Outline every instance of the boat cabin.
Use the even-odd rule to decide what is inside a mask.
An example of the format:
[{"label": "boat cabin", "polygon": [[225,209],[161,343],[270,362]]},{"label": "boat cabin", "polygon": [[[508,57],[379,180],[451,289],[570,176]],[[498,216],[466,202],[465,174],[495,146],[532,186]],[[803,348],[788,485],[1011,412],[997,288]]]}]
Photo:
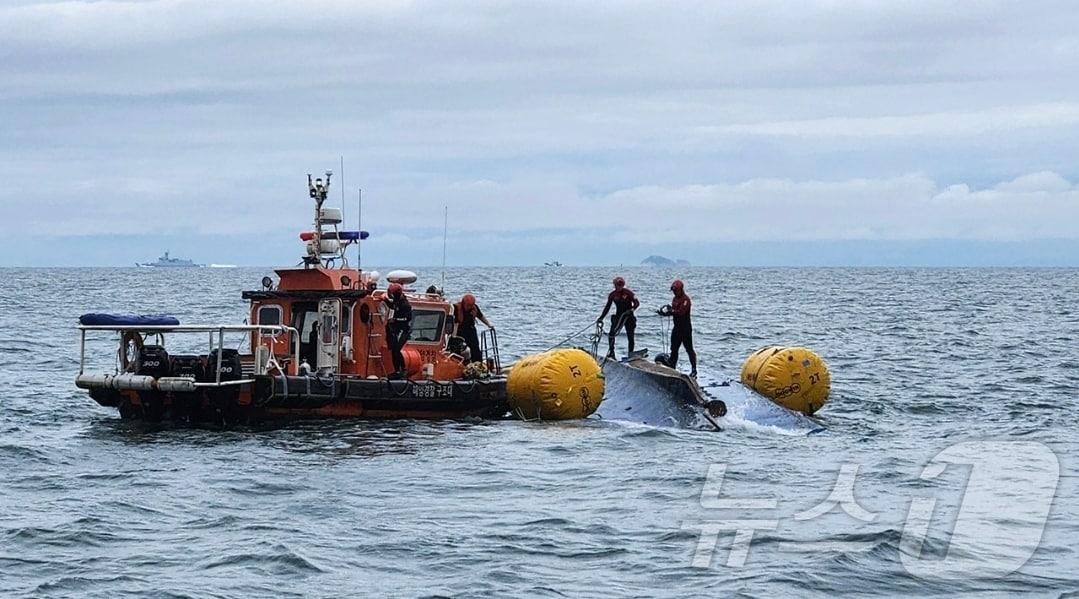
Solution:
[{"label": "boat cabin", "polygon": [[[299,363],[295,363],[292,341],[287,334],[267,327],[252,331],[251,347],[262,349],[262,355],[255,356],[256,361],[275,360],[284,372],[293,375],[309,372],[325,375],[359,376],[366,378],[384,378],[394,371],[386,337],[386,325],[390,316],[384,290],[375,288],[376,280],[369,274],[353,269],[319,267],[275,270],[279,278],[277,286],[264,279],[264,290],[243,292],[243,297],[250,301],[250,323],[264,327],[287,325],[298,333]],[[407,285],[415,282],[415,275],[406,271],[395,271],[386,279],[406,286],[406,294],[413,308],[412,334],[403,351],[407,367],[407,378],[449,380],[461,378],[464,374],[467,357],[458,344],[450,344],[454,326],[452,305],[438,294],[420,293],[408,290]],[[481,359],[495,370],[497,358],[493,351]]]}]

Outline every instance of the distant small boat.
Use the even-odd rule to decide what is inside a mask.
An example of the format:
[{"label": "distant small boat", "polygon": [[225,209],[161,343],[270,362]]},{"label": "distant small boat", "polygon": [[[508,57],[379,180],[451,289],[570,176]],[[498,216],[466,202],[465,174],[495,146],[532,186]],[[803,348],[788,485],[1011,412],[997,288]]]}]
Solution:
[{"label": "distant small boat", "polygon": [[210,263],[209,268],[236,268],[237,266],[238,265],[232,264],[211,264]]},{"label": "distant small boat", "polygon": [[148,263],[137,263],[136,266],[141,267],[202,267],[203,265],[197,264],[188,259],[174,258],[170,257],[170,253],[166,250],[163,256],[159,257],[156,262]]},{"label": "distant small boat", "polygon": [[543,264],[547,267],[562,267],[563,265],[561,262],[557,261],[554,261],[550,262],[546,262]]}]

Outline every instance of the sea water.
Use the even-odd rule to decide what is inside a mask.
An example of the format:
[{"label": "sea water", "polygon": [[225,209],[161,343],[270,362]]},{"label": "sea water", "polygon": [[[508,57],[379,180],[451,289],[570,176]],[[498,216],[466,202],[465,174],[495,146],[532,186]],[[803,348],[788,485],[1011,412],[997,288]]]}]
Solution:
[{"label": "sea water", "polygon": [[[716,432],[652,427],[597,419],[562,423],[322,421],[224,431],[123,423],[114,409],[101,408],[73,384],[79,361],[76,318],[85,311],[172,313],[186,323],[242,323],[248,314],[239,292],[255,288],[270,269],[1,269],[0,296],[0,596],[326,596],[776,596],[1013,594],[1025,591],[1051,598],[1079,590],[1077,468],[1079,421],[1079,269],[798,269],[486,268],[448,270],[445,286],[452,297],[471,291],[498,330],[504,362],[550,346],[598,317],[613,275],[620,273],[642,301],[637,346],[659,351],[664,345],[662,320],[645,315],[669,301],[669,281],[681,277],[693,299],[693,321],[701,371],[711,377],[736,376],[743,358],[766,344],[806,344],[829,361],[833,396],[819,416],[828,431],[806,437],[749,425]],[[112,368],[112,344],[90,343],[93,368]],[[418,268],[420,288],[441,281],[439,269]]]}]

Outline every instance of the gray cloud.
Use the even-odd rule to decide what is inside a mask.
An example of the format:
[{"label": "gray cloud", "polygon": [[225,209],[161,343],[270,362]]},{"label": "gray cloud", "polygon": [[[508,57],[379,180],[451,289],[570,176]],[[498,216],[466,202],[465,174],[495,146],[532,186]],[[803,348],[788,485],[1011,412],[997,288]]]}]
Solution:
[{"label": "gray cloud", "polygon": [[226,235],[269,231],[288,236],[307,225],[303,173],[336,167],[338,155],[346,155],[349,187],[363,182],[371,225],[399,239],[429,236],[449,203],[458,229],[487,237],[496,252],[508,245],[504,231],[529,231],[557,248],[597,225],[629,243],[639,239],[692,239],[701,243],[759,239],[1074,239],[1079,128],[1079,16],[1070,3],[973,1],[955,5],[926,2],[583,3],[313,2],[167,0],[146,2],[10,2],[0,9],[0,173],[8,183],[0,192],[4,234],[34,231],[36,244],[55,234],[111,235],[128,231],[164,235]]}]

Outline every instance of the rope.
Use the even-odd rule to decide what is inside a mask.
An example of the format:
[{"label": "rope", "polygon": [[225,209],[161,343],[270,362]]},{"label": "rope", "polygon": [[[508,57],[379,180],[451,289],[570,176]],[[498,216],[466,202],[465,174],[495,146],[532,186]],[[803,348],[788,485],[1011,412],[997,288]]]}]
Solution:
[{"label": "rope", "polygon": [[570,341],[586,332],[591,328],[595,326],[598,328],[602,328],[602,324],[597,325],[594,320],[583,328],[567,337],[561,341],[542,351],[548,351],[564,345]]},{"label": "rope", "polygon": [[617,336],[621,331],[626,321],[630,315],[634,315],[634,310],[629,310],[621,315],[612,329],[610,334]]},{"label": "rope", "polygon": [[[398,379],[390,379],[384,379],[390,391],[395,397],[399,398],[403,397],[409,393],[413,384],[411,380],[406,378]],[[405,383],[402,392],[398,393],[394,387],[393,383],[397,381],[402,381]]]},{"label": "rope", "polygon": [[[594,331],[590,338],[592,345],[592,352],[593,356],[598,356],[598,344],[602,340],[605,327],[604,322],[602,320],[591,322],[581,329],[571,334],[568,337],[542,351],[548,351],[562,346],[585,333],[590,329],[594,327]],[[624,312],[613,331],[619,332],[623,326],[628,315],[633,314],[638,318],[660,317],[660,315],[650,313],[637,316],[635,311]],[[665,321],[665,337],[668,322]]]}]

